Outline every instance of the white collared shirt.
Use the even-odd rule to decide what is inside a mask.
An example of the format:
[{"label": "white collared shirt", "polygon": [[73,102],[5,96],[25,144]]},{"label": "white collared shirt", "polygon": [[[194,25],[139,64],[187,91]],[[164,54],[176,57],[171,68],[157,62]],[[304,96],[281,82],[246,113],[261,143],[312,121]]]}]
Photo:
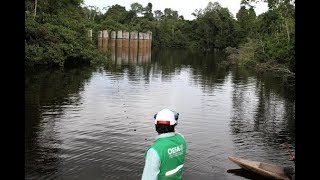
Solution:
[{"label": "white collared shirt", "polygon": [[[150,148],[147,152],[146,157],[145,164],[141,180],[157,180],[157,177],[160,171],[160,158],[157,152],[152,148]],[[170,133],[166,133],[158,135],[155,139],[156,141],[158,138],[162,138],[174,136],[177,133],[173,132],[168,132]]]}]

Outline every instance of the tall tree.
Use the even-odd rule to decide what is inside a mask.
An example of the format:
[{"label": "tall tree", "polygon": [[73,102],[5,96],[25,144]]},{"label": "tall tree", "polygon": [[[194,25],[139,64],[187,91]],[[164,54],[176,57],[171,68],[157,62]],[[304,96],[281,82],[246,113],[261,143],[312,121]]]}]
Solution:
[{"label": "tall tree", "polygon": [[126,10],[124,6],[121,6],[117,4],[116,5],[112,5],[105,14],[106,19],[109,20],[115,21],[115,22],[123,24],[121,23],[123,23],[128,12]]},{"label": "tall tree", "polygon": [[193,14],[197,16],[197,18],[195,22],[198,26],[195,31],[196,31],[196,37],[199,37],[198,43],[207,50],[214,48],[223,48],[229,46],[236,46],[236,38],[234,37],[235,21],[227,8],[222,8],[218,2],[213,3],[209,2],[207,6],[204,10],[198,10]]},{"label": "tall tree", "polygon": [[164,13],[160,10],[156,10],[155,12],[154,10],[155,18],[156,20],[160,20],[163,14]]},{"label": "tall tree", "polygon": [[176,19],[177,20],[179,16],[178,13],[178,11],[172,11],[173,20],[174,19]]},{"label": "tall tree", "polygon": [[144,9],[144,17],[149,18],[147,19],[151,20],[153,19],[152,6],[152,2],[151,4],[150,1]]},{"label": "tall tree", "polygon": [[236,15],[237,20],[239,24],[243,31],[241,32],[246,36],[247,36],[251,34],[255,33],[255,26],[256,14],[252,6],[248,9],[247,10],[245,6],[241,6],[241,7],[237,14]]},{"label": "tall tree", "polygon": [[133,2],[130,6],[132,11],[134,12],[138,15],[142,15],[143,10],[143,6],[140,4],[136,2],[134,4]]},{"label": "tall tree", "polygon": [[164,11],[164,16],[167,17],[172,17],[173,15],[173,10],[170,8],[165,8]]}]

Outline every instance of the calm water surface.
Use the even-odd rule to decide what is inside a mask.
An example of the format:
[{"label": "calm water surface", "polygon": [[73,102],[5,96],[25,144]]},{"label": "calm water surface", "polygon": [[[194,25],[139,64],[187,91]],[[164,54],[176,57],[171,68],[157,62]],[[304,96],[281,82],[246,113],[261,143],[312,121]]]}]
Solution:
[{"label": "calm water surface", "polygon": [[184,179],[257,179],[261,178],[248,173],[227,173],[231,169],[239,169],[239,167],[228,160],[228,156],[237,156],[254,160],[278,164],[285,166],[294,166],[293,162],[289,161],[289,155],[285,143],[295,144],[295,97],[293,87],[286,86],[280,79],[273,78],[269,75],[258,74],[239,68],[227,68],[218,64],[225,57],[219,52],[207,54],[199,53],[183,50],[153,50],[152,54],[135,58],[130,55],[121,60],[113,58],[113,65],[96,68],[82,67],[67,69],[39,71],[35,73],[27,73],[25,83],[25,106],[26,110],[25,125],[25,179],[141,179],[144,163],[143,155],[145,150],[152,142],[156,135],[153,123],[153,115],[158,111],[164,108],[171,108],[180,113],[179,122],[176,130],[185,135],[188,146],[183,175]]}]

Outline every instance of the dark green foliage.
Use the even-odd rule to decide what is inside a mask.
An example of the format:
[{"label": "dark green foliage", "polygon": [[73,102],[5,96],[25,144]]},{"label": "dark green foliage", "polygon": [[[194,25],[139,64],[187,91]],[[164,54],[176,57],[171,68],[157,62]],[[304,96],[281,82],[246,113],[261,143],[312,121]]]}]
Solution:
[{"label": "dark green foliage", "polygon": [[[273,66],[282,65],[290,71],[295,72],[295,11],[291,1],[289,0],[265,0],[268,2],[269,10],[256,18],[251,6],[248,10],[243,6],[242,6],[237,15],[238,21],[242,35],[245,34],[241,42],[240,52],[243,56],[239,58],[240,64],[245,65],[261,63],[266,63]],[[243,1],[243,5],[249,6],[250,6],[250,2],[255,2],[255,0],[248,1]],[[254,54],[254,58],[250,58],[249,62],[248,57]]]},{"label": "dark green foliage", "polygon": [[[25,48],[25,60],[26,66],[39,65],[47,65],[64,66],[66,60],[71,60],[75,61],[86,60],[89,62],[94,61],[98,61],[98,59],[103,59],[103,54],[98,51],[93,39],[92,43],[87,37],[87,30],[90,29],[97,30],[99,26],[89,21],[82,12],[80,6],[80,1],[64,1],[60,1],[54,5],[53,1],[43,1],[38,5],[43,8],[38,8],[37,14],[34,19],[34,14],[27,14],[25,20],[25,39],[26,43]],[[50,5],[61,8],[58,10],[52,10],[52,7],[46,7]]]},{"label": "dark green foliage", "polygon": [[[96,63],[100,60],[104,61],[106,55],[97,50],[97,32],[106,29],[110,31],[125,31],[152,32],[152,46],[157,47],[170,47],[189,48],[207,51],[229,47],[238,48],[238,56],[237,61],[240,65],[249,66],[261,63],[280,64],[294,71],[295,67],[295,9],[290,0],[265,0],[269,6],[269,11],[257,16],[251,3],[257,0],[242,0],[240,9],[235,18],[229,11],[218,3],[209,2],[205,9],[198,9],[192,14],[196,17],[193,21],[185,20],[178,12],[170,8],[165,8],[163,12],[159,10],[153,10],[153,5],[150,3],[143,5],[136,3],[131,4],[131,9],[127,10],[122,6],[116,4],[108,8],[105,13],[101,13],[99,8],[93,6],[81,7],[83,0],[63,0],[59,1],[43,0],[38,2],[36,14],[34,0],[27,0],[25,4],[26,16],[25,22],[26,56],[25,60],[27,65],[40,64],[53,64],[63,66],[68,60],[86,60],[92,63]],[[89,41],[86,35],[89,29],[93,29],[93,40]]]},{"label": "dark green foliage", "polygon": [[233,18],[231,14],[227,8],[222,8],[218,2],[213,3],[209,2],[208,6],[203,10],[201,9],[196,11],[194,14],[197,18],[194,22],[194,29],[193,33],[194,37],[193,47],[195,43],[199,48],[206,50],[212,50],[215,48],[225,48],[229,46],[237,46],[241,38],[238,36],[241,31],[240,30],[235,19]]}]

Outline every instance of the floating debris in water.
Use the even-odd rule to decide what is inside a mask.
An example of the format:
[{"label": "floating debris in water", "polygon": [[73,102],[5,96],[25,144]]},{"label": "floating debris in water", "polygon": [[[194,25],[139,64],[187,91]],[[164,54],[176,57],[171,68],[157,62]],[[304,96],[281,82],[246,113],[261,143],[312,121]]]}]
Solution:
[{"label": "floating debris in water", "polygon": [[136,131],[136,129],[133,130]]}]

